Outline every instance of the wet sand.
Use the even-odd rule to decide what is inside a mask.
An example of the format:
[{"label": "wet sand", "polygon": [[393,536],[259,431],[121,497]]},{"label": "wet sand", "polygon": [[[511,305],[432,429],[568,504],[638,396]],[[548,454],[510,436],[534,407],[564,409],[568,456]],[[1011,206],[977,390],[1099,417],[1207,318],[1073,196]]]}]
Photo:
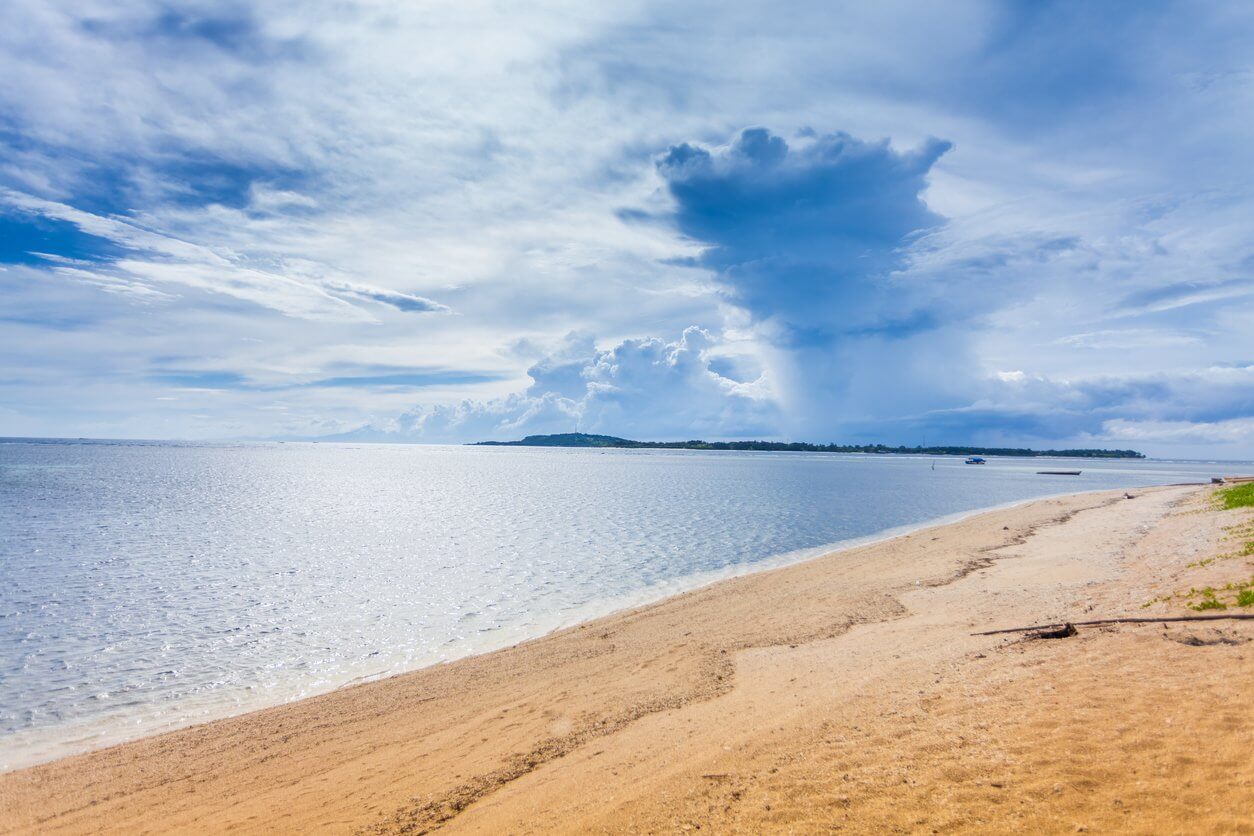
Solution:
[{"label": "wet sand", "polygon": [[737,578],[493,653],[0,776],[0,830],[51,832],[261,831],[546,833],[550,832],[1005,831],[1253,832],[1249,804],[1254,782],[1254,621],[1086,628],[1069,640],[1024,640],[1020,635],[972,636],[976,631],[1046,622],[1193,613],[1178,592],[1250,579],[1252,557],[1207,560],[1234,551],[1233,527],[1254,518],[1250,510],[1214,511],[1209,488],[1175,487],[1142,491],[1078,495],[997,511],[777,570]]}]

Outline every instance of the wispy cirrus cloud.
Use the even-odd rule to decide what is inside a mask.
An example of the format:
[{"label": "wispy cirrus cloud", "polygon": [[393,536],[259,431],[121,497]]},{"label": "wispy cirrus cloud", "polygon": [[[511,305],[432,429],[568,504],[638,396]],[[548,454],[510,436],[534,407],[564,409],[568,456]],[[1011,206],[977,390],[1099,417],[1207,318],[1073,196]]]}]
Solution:
[{"label": "wispy cirrus cloud", "polygon": [[37,228],[46,222],[75,228],[72,233],[60,232],[62,239],[74,236],[74,250],[87,258],[71,258],[30,249],[23,251],[25,263],[51,262],[53,272],[137,296],[171,298],[161,287],[184,286],[231,296],[292,316],[310,319],[342,318],[370,320],[370,315],[354,303],[361,301],[380,303],[405,312],[447,312],[449,307],[420,296],[345,280],[303,275],[300,270],[263,270],[248,265],[237,253],[223,252],[142,227],[139,222],[115,216],[103,216],[10,190],[0,190],[0,206],[10,209],[10,226],[15,229],[25,217]]},{"label": "wispy cirrus cloud", "polygon": [[150,374],[150,379],[182,389],[229,390],[264,392],[278,392],[299,389],[340,388],[359,389],[412,390],[441,386],[474,384],[499,380],[502,376],[492,372],[450,369],[379,367],[368,371],[300,381],[273,381],[255,380],[237,372],[225,371],[175,369],[163,369]]}]

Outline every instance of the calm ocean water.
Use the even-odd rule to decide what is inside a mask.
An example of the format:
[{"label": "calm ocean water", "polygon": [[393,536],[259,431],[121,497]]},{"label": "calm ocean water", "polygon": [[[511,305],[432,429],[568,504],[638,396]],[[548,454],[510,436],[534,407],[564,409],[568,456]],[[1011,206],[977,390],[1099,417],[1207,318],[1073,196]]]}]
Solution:
[{"label": "calm ocean water", "polygon": [[[1056,493],[1205,479],[1240,467],[1190,462],[992,459],[986,467],[965,466],[960,458],[884,456],[302,444],[66,443],[0,442],[0,768],[10,768],[180,725],[276,703],[506,645],[585,619],[737,573],[799,559],[828,547],[970,511]],[[1081,477],[1039,477],[1034,471],[1064,465],[1084,470]]]}]

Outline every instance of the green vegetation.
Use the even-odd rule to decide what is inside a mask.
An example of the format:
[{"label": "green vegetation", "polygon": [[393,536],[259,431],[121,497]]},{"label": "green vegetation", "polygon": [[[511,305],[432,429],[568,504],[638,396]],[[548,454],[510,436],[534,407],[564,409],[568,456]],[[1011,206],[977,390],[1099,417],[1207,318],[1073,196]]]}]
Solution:
[{"label": "green vegetation", "polygon": [[1254,606],[1254,576],[1249,581],[1225,584],[1223,590],[1233,592],[1235,595],[1234,604],[1241,607]]},{"label": "green vegetation", "polygon": [[1200,591],[1200,600],[1195,602],[1191,602],[1186,605],[1194,611],[1219,610],[1226,610],[1228,605],[1218,600],[1213,589],[1208,587]]},{"label": "green vegetation", "polygon": [[1228,527],[1224,530],[1232,533],[1228,539],[1237,539],[1243,541],[1242,545],[1235,551],[1221,554],[1186,564],[1186,568],[1203,568],[1217,562],[1237,558],[1254,556],[1254,539],[1245,539],[1254,537],[1254,531],[1250,525]]},{"label": "green vegetation", "polygon": [[[1254,577],[1247,581],[1228,583],[1218,589],[1208,586],[1201,589],[1192,588],[1186,593],[1169,594],[1157,597],[1145,602],[1141,607],[1145,608],[1159,602],[1168,603],[1179,599],[1185,606],[1194,611],[1225,610],[1230,606],[1243,607],[1254,607]],[[1235,539],[1241,543],[1238,550],[1201,559],[1187,564],[1186,568],[1204,568],[1219,561],[1254,556],[1254,519],[1247,518],[1242,521],[1224,528],[1226,539]],[[1254,507],[1254,483],[1246,483],[1214,491],[1214,508],[1220,510]]]},{"label": "green vegetation", "polygon": [[[1254,556],[1254,520],[1248,520],[1225,528],[1228,538],[1242,541],[1242,545],[1235,552],[1219,555],[1216,559],[1227,559]],[[1217,507],[1224,509],[1246,507],[1254,505],[1254,489],[1254,482],[1218,491],[1215,495]],[[1201,561],[1198,565],[1205,565],[1206,561]]]},{"label": "green vegetation", "polygon": [[[1217,589],[1209,586],[1201,589],[1191,588],[1188,592],[1156,597],[1142,604],[1143,609],[1160,602],[1169,603],[1175,599],[1181,599],[1186,607],[1197,612],[1212,610],[1226,610],[1229,606],[1248,607],[1254,606],[1254,576],[1251,580],[1229,583]],[[1229,601],[1229,593],[1233,597]]]},{"label": "green vegetation", "polygon": [[1218,490],[1216,495],[1222,508],[1227,509],[1233,509],[1243,507],[1254,507],[1254,481]]},{"label": "green vegetation", "polygon": [[821,444],[756,441],[709,442],[698,440],[667,442],[642,442],[612,436],[577,433],[533,435],[518,441],[500,442],[493,441],[477,442],[478,446],[587,447],[598,448],[718,450],[781,452],[804,452],[947,455],[962,456],[980,455],[1030,457],[1047,456],[1093,458],[1145,458],[1143,454],[1133,450],[1074,449],[1038,451],[1026,448],[992,448],[957,446],[908,447],[877,444],[863,445]]}]

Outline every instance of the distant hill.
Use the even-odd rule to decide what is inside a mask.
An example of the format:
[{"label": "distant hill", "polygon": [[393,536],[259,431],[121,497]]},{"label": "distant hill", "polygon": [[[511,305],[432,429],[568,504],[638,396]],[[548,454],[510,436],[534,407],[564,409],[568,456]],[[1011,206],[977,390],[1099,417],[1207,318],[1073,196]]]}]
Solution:
[{"label": "distant hill", "polygon": [[614,447],[625,448],[646,446],[646,443],[611,436],[579,433],[562,433],[558,434],[527,436],[521,440],[504,442],[488,441],[478,442],[476,446],[533,446],[556,447]]},{"label": "distant hill", "polygon": [[1133,450],[1075,449],[1051,450],[1034,450],[1026,448],[996,448],[959,446],[907,447],[903,446],[820,444],[755,441],[709,442],[698,440],[670,442],[642,442],[611,436],[580,433],[564,433],[545,435],[531,435],[520,440],[503,442],[492,441],[478,442],[476,446],[506,446],[651,449],[669,449],[848,453],[983,456],[1110,458],[1145,458],[1144,454]]}]

